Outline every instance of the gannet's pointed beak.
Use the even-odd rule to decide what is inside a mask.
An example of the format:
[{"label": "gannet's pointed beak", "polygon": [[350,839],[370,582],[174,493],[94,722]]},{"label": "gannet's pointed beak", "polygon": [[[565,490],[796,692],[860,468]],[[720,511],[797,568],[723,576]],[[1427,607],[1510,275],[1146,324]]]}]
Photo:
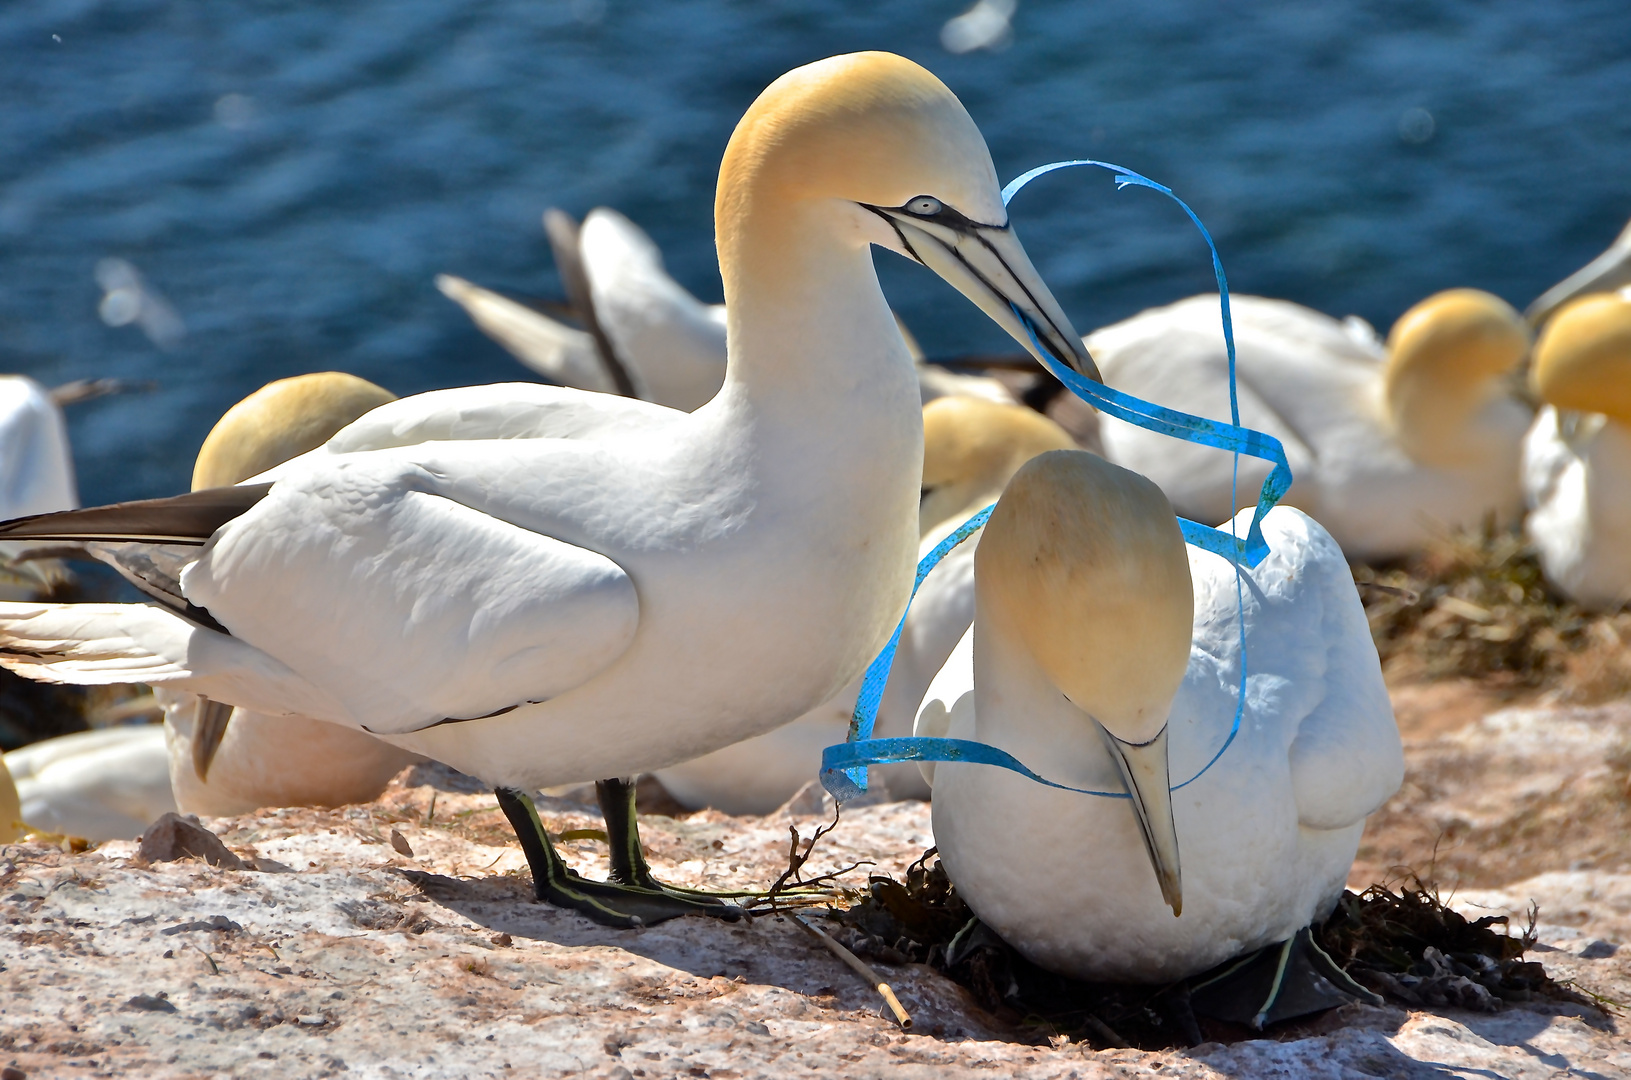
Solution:
[{"label": "gannet's pointed beak", "polygon": [[1116,737],[1100,725],[1106,744],[1117,763],[1128,791],[1163,898],[1177,916],[1181,914],[1182,899],[1179,851],[1170,790],[1167,729],[1165,725],[1153,739],[1141,744],[1128,743]]},{"label": "gannet's pointed beak", "polygon": [[1612,292],[1631,284],[1631,223],[1626,228],[1609,248],[1581,269],[1547,290],[1531,304],[1524,315],[1532,327],[1538,327],[1566,302],[1578,296],[1599,292]]},{"label": "gannet's pointed beak", "polygon": [[[896,209],[860,204],[888,222],[899,238],[904,253],[922,263],[960,291],[1041,361],[1037,343],[1057,360],[1080,373],[1103,382],[1095,363],[1007,223],[993,226],[976,222],[924,196]],[[1035,334],[1025,326],[1028,320]]]}]

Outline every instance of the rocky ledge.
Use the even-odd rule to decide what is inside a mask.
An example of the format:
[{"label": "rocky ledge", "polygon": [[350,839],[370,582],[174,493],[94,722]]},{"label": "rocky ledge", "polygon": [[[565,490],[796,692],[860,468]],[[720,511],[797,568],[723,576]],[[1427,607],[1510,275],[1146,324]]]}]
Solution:
[{"label": "rocky ledge", "polygon": [[[614,931],[532,902],[525,865],[491,796],[438,768],[409,769],[378,802],[329,811],[285,810],[202,822],[225,844],[220,852],[183,844],[115,842],[78,854],[39,844],[9,845],[0,855],[0,1077],[603,1077],[1061,1077],[1631,1077],[1631,1046],[1611,1001],[1631,1001],[1631,868],[1603,863],[1620,845],[1575,837],[1570,828],[1619,828],[1627,792],[1616,753],[1631,742],[1631,709],[1504,713],[1408,740],[1413,782],[1375,821],[1354,885],[1368,885],[1389,856],[1414,854],[1428,835],[1451,836],[1459,890],[1450,902],[1469,915],[1541,912],[1534,958],[1605,1007],[1545,1001],[1507,1003],[1494,1012],[1350,1006],[1263,1037],[1162,1052],[1094,1049],[983,1013],[963,989],[924,965],[877,966],[914,1020],[903,1033],[874,991],[787,916],[768,914],[736,925],[688,918],[641,930]],[[762,888],[787,866],[791,827],[807,838],[821,821],[812,798],[765,818],[649,816],[642,823],[657,872],[677,884]],[[910,802],[853,809],[816,846],[807,873],[867,860],[896,877],[932,843],[928,806]],[[540,812],[580,870],[604,873],[603,845],[579,832],[600,826],[581,791],[542,799]],[[1501,883],[1475,874],[1478,844],[1522,848],[1529,878]],[[1522,831],[1520,818],[1544,822],[1561,864],[1545,868],[1543,839]]]}]

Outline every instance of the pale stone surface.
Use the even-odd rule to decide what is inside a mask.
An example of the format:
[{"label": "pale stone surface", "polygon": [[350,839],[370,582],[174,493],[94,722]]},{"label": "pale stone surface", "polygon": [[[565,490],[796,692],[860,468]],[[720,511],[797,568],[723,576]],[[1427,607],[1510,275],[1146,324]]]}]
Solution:
[{"label": "pale stone surface", "polygon": [[[885,1019],[877,996],[789,921],[772,916],[733,926],[690,918],[639,931],[610,931],[532,901],[523,861],[489,795],[418,784],[449,777],[425,768],[405,775],[379,803],[333,811],[283,811],[204,821],[265,872],[223,870],[198,861],[141,864],[135,843],[112,843],[85,855],[14,844],[0,858],[0,1060],[35,1076],[272,1077],[904,1077],[971,1075],[1036,1078],[1165,1077],[1474,1077],[1631,1076],[1631,1044],[1581,1010],[1513,1006],[1495,1015],[1415,1013],[1353,1006],[1322,1018],[1296,1036],[1159,1053],[1029,1044],[971,1006],[962,990],[926,968],[882,969],[917,1022],[910,1036]],[[1544,927],[1544,962],[1585,985],[1631,991],[1631,951],[1612,948],[1631,928],[1631,878],[1589,881],[1565,873],[1498,893],[1465,894],[1458,903],[1518,909],[1530,894],[1567,916]],[[738,819],[706,812],[683,820],[644,819],[658,872],[676,883],[763,886],[785,865],[790,822],[808,836],[819,818]],[[869,857],[897,876],[931,841],[927,806],[895,803],[849,812],[811,860],[815,871]],[[598,827],[579,792],[540,803],[552,831]],[[562,846],[586,873],[604,872],[593,840]],[[415,851],[408,859],[387,842],[394,828]]]}]

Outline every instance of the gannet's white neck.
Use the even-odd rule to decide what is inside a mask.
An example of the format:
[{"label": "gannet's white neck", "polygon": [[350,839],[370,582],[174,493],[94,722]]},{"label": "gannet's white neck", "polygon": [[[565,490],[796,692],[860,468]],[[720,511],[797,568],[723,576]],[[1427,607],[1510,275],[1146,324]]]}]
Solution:
[{"label": "gannet's white neck", "polygon": [[726,381],[754,400],[767,405],[786,395],[791,405],[803,411],[814,401],[841,399],[847,409],[865,405],[865,398],[890,411],[900,408],[896,384],[917,395],[911,360],[878,283],[867,236],[862,233],[859,208],[836,199],[789,200],[760,194],[744,207],[749,219],[720,232],[720,258],[726,298],[728,354]]}]

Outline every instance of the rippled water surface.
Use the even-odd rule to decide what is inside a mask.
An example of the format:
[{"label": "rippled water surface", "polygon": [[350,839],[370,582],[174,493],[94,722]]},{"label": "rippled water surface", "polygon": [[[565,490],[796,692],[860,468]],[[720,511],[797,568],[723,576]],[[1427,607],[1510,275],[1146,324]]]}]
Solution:
[{"label": "rippled water surface", "polygon": [[[617,206],[654,233],[678,278],[707,299],[719,298],[709,219],[716,165],[735,120],[766,82],[798,63],[857,48],[891,48],[930,66],[955,89],[983,129],[1004,179],[1049,159],[1088,155],[1122,163],[1175,187],[1214,229],[1234,286],[1388,324],[1411,303],[1444,286],[1480,285],[1520,305],[1605,246],[1631,213],[1631,4],[1609,2],[1181,3],[1022,0],[1007,50],[951,56],[939,44],[940,26],[962,3],[633,2],[629,0],[356,0],[327,4],[36,0],[0,5],[0,366],[52,382],[102,374],[157,380],[156,392],[79,405],[71,416],[84,500],[98,502],[181,491],[203,434],[230,403],[269,379],[326,367],[350,370],[402,392],[528,376],[433,289],[439,270],[533,296],[557,290],[538,218],[545,207]],[[1209,287],[1204,249],[1177,209],[1146,190],[1115,193],[1106,177],[1076,173],[1042,180],[1016,201],[1013,214],[1034,260],[1081,331]],[[1002,332],[931,275],[881,255],[890,298],[932,352],[1005,347]],[[166,352],[133,326],[107,327],[98,316],[97,261],[126,258],[174,305],[188,333]]]}]

